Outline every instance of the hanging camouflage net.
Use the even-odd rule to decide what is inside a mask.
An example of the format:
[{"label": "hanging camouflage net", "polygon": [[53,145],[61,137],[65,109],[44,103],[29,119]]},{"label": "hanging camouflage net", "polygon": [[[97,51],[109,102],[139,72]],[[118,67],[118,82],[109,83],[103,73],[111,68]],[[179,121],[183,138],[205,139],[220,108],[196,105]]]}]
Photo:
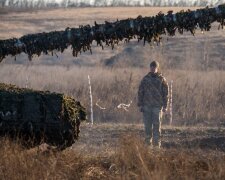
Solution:
[{"label": "hanging camouflage net", "polygon": [[94,40],[103,49],[105,45],[110,46],[114,49],[114,45],[124,40],[127,42],[132,39],[144,40],[144,42],[154,42],[159,43],[161,39],[161,35],[166,34],[174,36],[177,31],[182,34],[185,31],[190,31],[194,36],[196,28],[199,28],[203,31],[210,31],[212,22],[219,22],[222,27],[224,26],[225,12],[225,5],[221,5],[215,8],[209,8],[199,9],[195,11],[182,11],[175,14],[170,10],[167,15],[160,12],[158,15],[151,17],[142,17],[140,16],[135,19],[129,19],[113,22],[105,22],[105,24],[97,24],[96,21],[94,26],[87,25],[76,28],[68,28],[64,31],[54,31],[54,32],[25,35],[18,39],[14,38],[15,39],[0,40],[0,60],[2,60],[8,55],[15,56],[23,52],[28,54],[30,61],[34,55],[49,54],[53,55],[53,51],[57,51],[62,52],[70,46],[72,46],[73,56],[76,56],[83,51],[91,51],[91,46]]},{"label": "hanging camouflage net", "polygon": [[78,137],[80,130],[79,131],[80,122],[86,119],[86,115],[85,110],[78,101],[76,101],[71,97],[66,96],[62,94],[46,92],[42,91],[36,91],[29,89],[21,88],[11,85],[7,85],[0,82],[0,135],[3,136],[8,135],[14,138],[21,137],[26,139],[24,140],[33,139],[30,142],[34,145],[40,144],[41,142],[45,142],[51,145],[56,145],[64,148],[72,145]]}]

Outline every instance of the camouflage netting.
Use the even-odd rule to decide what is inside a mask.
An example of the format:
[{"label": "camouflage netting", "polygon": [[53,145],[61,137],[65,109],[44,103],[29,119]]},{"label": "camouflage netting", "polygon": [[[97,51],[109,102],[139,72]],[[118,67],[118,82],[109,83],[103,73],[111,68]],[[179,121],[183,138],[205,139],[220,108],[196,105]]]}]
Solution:
[{"label": "camouflage netting", "polygon": [[0,136],[10,135],[12,137],[25,137],[26,140],[32,138],[34,144],[38,144],[44,141],[45,142],[52,145],[63,146],[70,146],[76,141],[74,140],[78,138],[80,122],[86,119],[85,109],[81,106],[80,102],[76,101],[71,97],[67,96],[63,94],[55,93],[51,93],[47,91],[35,91],[31,89],[19,88],[13,85],[9,85],[0,83]]},{"label": "camouflage netting", "polygon": [[94,26],[87,25],[85,26],[79,26],[79,28],[67,28],[63,31],[55,31],[46,33],[46,32],[34,34],[29,34],[17,39],[17,38],[8,39],[4,40],[0,40],[0,61],[9,55],[15,56],[21,53],[26,53],[31,61],[34,55],[40,56],[42,54],[54,54],[57,52],[63,53],[70,45],[74,56],[76,56],[83,51],[88,51],[92,52],[91,47],[93,42],[96,41],[99,46],[103,49],[105,45],[113,47],[121,41],[129,42],[132,39],[144,40],[144,42],[153,43],[151,42],[160,43],[162,36],[166,34],[173,37],[177,32],[182,34],[186,31],[191,32],[194,36],[196,29],[200,29],[203,31],[209,31],[212,27],[211,23],[218,22],[223,29],[225,17],[225,6],[224,4],[217,7],[198,9],[194,11],[181,11],[177,13],[170,11],[166,14],[160,13],[155,16],[149,17],[145,17],[139,16],[133,19],[131,18],[114,22],[106,22],[103,24],[97,24],[96,21]]}]

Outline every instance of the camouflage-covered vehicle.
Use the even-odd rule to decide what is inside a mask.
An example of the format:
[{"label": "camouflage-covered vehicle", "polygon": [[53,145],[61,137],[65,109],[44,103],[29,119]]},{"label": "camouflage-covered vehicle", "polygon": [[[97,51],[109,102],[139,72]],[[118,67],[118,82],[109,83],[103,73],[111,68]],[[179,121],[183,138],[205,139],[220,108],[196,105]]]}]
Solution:
[{"label": "camouflage-covered vehicle", "polygon": [[51,93],[47,91],[35,91],[31,89],[19,88],[13,85],[7,85],[0,82],[0,136],[8,136],[14,139],[18,138],[23,140],[21,141],[27,145],[38,145],[45,142],[47,144],[56,146],[61,148],[65,148],[71,146],[79,136],[80,129],[79,128],[81,121],[86,120],[85,108],[81,106],[80,102],[76,101],[71,97],[67,96],[63,94],[55,93]]}]

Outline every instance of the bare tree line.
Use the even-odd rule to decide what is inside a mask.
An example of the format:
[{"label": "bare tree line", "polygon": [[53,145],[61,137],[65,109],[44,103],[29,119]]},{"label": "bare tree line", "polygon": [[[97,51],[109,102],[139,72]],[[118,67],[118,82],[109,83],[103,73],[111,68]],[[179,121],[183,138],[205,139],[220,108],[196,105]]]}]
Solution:
[{"label": "bare tree line", "polygon": [[121,0],[92,0],[94,1],[88,0],[0,0],[0,8],[29,9],[53,8],[57,8],[62,7],[66,8],[73,7],[97,7],[116,6],[213,6],[218,4],[225,3],[225,0],[172,0]]}]

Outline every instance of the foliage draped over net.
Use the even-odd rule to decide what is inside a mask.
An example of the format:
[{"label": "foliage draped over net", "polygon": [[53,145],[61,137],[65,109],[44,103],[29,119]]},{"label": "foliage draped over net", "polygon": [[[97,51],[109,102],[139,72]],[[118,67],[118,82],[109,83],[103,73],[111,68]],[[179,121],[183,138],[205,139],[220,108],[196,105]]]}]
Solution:
[{"label": "foliage draped over net", "polygon": [[0,60],[2,61],[6,56],[10,55],[15,56],[21,53],[26,53],[31,61],[33,55],[49,54],[53,55],[55,51],[64,52],[71,44],[73,57],[82,52],[88,51],[92,52],[91,47],[94,40],[103,50],[105,46],[111,46],[112,48],[121,41],[129,42],[132,39],[144,40],[144,43],[148,42],[149,43],[154,42],[158,43],[161,41],[162,35],[166,34],[170,36],[174,36],[176,32],[182,33],[188,31],[194,35],[196,29],[200,28],[203,31],[209,31],[211,28],[211,24],[218,21],[222,27],[224,26],[225,12],[225,6],[224,4],[214,8],[204,8],[193,11],[189,10],[179,12],[174,14],[173,11],[169,11],[167,14],[159,13],[155,16],[149,17],[145,17],[139,16],[134,19],[131,18],[114,22],[106,22],[103,24],[97,24],[96,21],[94,26],[87,25],[76,28],[67,28],[63,31],[44,32],[42,33],[25,35],[20,38],[15,38],[4,40],[0,40]]},{"label": "foliage draped over net", "polygon": [[37,91],[30,89],[25,88],[21,88],[11,85],[0,83],[0,136],[4,136],[9,133],[13,137],[17,137],[18,134],[25,136],[35,137],[36,141],[41,140],[41,138],[46,138],[46,141],[51,144],[63,144],[65,140],[71,141],[70,145],[77,139],[79,135],[80,129],[79,129],[81,121],[86,120],[86,112],[84,107],[77,101],[73,98],[62,94],[56,93],[52,93],[48,91]]}]

